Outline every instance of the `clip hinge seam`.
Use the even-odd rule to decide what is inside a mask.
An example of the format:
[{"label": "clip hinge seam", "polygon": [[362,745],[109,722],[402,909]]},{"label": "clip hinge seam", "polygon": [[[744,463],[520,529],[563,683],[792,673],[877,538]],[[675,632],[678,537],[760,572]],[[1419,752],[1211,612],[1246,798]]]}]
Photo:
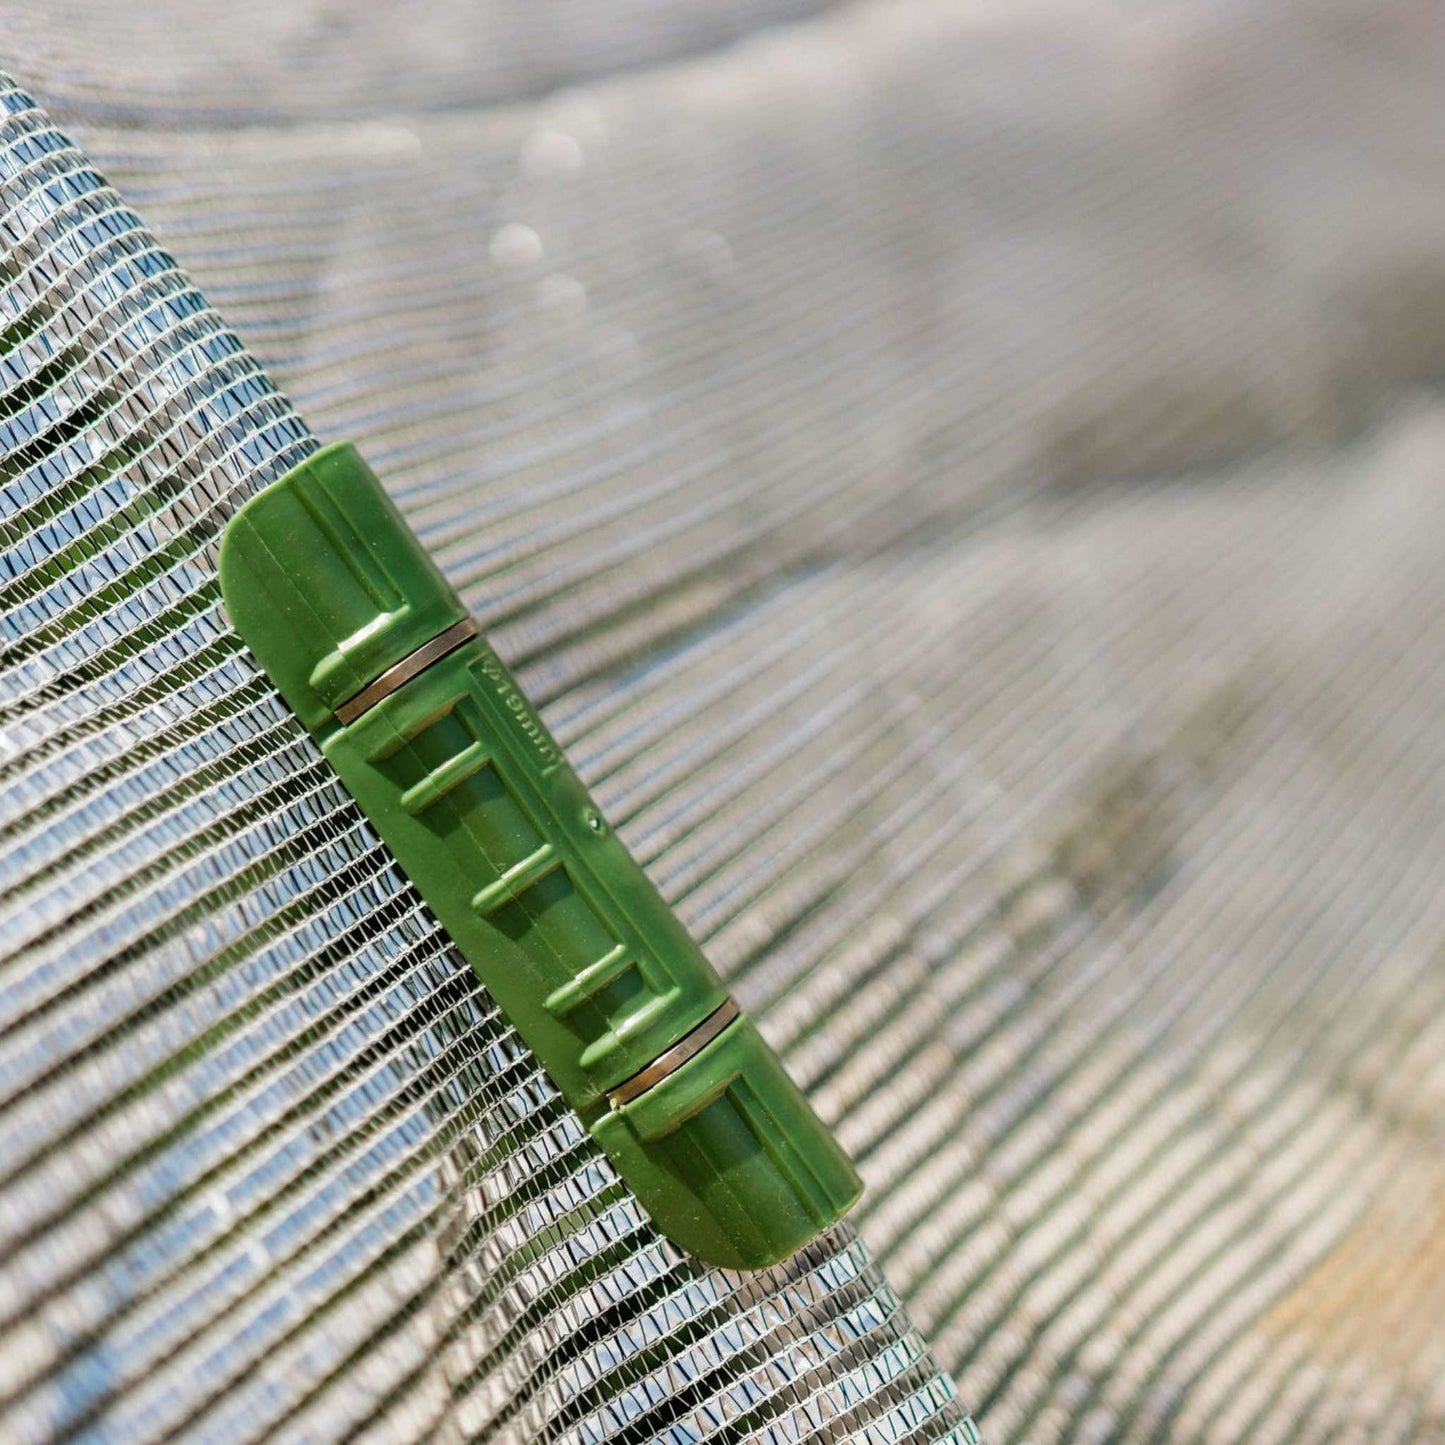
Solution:
[{"label": "clip hinge seam", "polygon": [[736,1002],[729,998],[681,1039],[660,1054],[644,1068],[608,1092],[607,1097],[613,1108],[619,1108],[662,1082],[700,1052],[740,1016],[741,1011]]},{"label": "clip hinge seam", "polygon": [[336,721],[344,726],[349,725],[382,700],[468,640],[480,635],[480,628],[473,618],[468,616],[439,633],[387,669],[335,709]]}]

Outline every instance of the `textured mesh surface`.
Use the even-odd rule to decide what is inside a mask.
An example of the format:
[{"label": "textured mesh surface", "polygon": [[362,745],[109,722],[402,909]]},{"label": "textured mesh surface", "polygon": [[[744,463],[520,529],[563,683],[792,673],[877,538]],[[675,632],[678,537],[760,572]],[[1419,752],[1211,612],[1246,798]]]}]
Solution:
[{"label": "textured mesh surface", "polygon": [[[1445,35],[1433,7],[1409,3],[878,5],[584,5],[369,7],[87,5],[68,2],[4,16],[11,67],[86,152],[12,90],[0,142],[4,286],[0,895],[0,1436],[283,1438],[969,1439],[946,1369],[991,1440],[1445,1438],[1445,584],[1445,408],[1430,383],[1445,367]],[[706,1273],[656,1238],[436,930],[218,615],[210,547],[230,508],[316,443],[354,436],[533,692],[607,810],[860,1161],[870,1191],[854,1222],[768,1277]],[[770,19],[800,23],[708,49]]]}]

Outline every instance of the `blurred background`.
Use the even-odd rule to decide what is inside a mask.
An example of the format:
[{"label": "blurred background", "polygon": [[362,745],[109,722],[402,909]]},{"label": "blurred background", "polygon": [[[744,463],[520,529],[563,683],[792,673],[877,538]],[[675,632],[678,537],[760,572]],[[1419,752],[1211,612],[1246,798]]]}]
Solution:
[{"label": "blurred background", "polygon": [[[1445,1440],[1445,252],[1445,12],[1431,0],[872,0],[584,0],[337,4],[322,0],[0,4],[0,260],[5,331],[0,439],[0,1437],[33,1439],[972,1440],[1174,1441]],[[213,543],[231,508],[317,445],[354,438],[530,691],[602,805],[858,1161],[869,1191],[849,1223],[767,1276],[709,1272],[658,1238],[409,889],[219,613]]]}]

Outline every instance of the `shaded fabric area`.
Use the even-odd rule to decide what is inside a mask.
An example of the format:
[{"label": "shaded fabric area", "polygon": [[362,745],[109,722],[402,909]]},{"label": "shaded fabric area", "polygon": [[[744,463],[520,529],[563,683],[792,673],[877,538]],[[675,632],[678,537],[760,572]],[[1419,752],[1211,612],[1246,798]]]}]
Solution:
[{"label": "shaded fabric area", "polygon": [[[138,52],[143,25],[81,4],[7,20],[18,71],[116,186],[92,217],[54,178],[86,168],[19,99],[7,133],[7,420],[24,465],[7,473],[4,1108],[7,1424],[133,1438],[184,1423],[228,1440],[270,1418],[306,1432],[518,1438],[968,1438],[946,1369],[991,1440],[1427,1440],[1445,1435],[1445,1129],[1440,532],[1445,336],[1445,28],[1420,4],[969,5],[905,1],[826,9],[626,6],[605,38],[545,7],[420,13],[397,32],[364,14],[338,29],[283,5],[242,6],[158,60]],[[314,442],[355,437],[531,690],[606,809],[858,1158],[870,1189],[854,1225],[758,1284],[701,1274],[654,1238],[436,934],[216,615],[208,546],[228,507]],[[256,68],[282,26],[326,58],[314,90]],[[235,345],[123,206],[133,203],[245,343]]]}]

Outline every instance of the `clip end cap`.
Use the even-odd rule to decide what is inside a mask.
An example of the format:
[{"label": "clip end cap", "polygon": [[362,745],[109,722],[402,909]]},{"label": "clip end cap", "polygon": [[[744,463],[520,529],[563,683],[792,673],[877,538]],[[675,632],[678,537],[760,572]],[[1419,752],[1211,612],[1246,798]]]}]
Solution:
[{"label": "clip end cap", "polygon": [[781,1262],[840,1219],[859,1199],[863,1186],[851,1163],[749,1019],[743,1016],[672,1076],[634,1100],[614,1109],[595,1122],[592,1130],[664,1235],[709,1264],[740,1270],[760,1270]]}]

